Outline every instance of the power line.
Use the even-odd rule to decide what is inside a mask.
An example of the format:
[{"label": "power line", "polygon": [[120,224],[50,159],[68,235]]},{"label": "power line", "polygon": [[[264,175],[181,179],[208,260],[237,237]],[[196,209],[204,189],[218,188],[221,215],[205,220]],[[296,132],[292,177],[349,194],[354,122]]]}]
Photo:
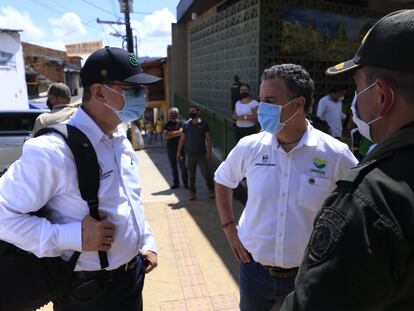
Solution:
[{"label": "power line", "polygon": [[87,0],[81,0],[84,2],[96,8],[113,16],[119,19],[119,16],[116,15],[112,12],[102,8]]}]

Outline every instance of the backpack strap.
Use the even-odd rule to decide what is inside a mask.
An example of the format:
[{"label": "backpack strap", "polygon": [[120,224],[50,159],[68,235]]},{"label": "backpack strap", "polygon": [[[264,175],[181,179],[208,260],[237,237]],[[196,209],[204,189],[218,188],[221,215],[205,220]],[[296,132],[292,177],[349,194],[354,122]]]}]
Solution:
[{"label": "backpack strap", "polygon": [[[69,124],[58,124],[45,128],[43,128],[36,132],[35,137],[48,133],[56,133],[63,137],[63,138],[73,154],[76,166],[80,193],[83,200],[87,201],[90,216],[97,220],[100,220],[98,209],[99,206],[98,193],[100,182],[100,168],[98,162],[96,153],[88,137],[79,129]],[[107,255],[106,251],[99,251],[99,256],[101,269],[104,269],[109,266]]]}]

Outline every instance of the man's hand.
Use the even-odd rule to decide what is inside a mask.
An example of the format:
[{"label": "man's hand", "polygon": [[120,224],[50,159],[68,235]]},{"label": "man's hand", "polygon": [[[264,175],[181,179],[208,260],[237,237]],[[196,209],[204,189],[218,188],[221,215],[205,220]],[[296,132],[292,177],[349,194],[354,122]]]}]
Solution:
[{"label": "man's hand", "polygon": [[141,254],[145,259],[144,273],[148,273],[152,271],[153,269],[157,267],[158,264],[157,259],[157,254],[151,251],[147,250],[141,250]]},{"label": "man's hand", "polygon": [[181,152],[177,152],[176,157],[177,161],[179,161],[183,159],[182,154],[181,156]]},{"label": "man's hand", "polygon": [[82,251],[108,251],[111,247],[111,246],[115,232],[115,226],[111,223],[106,220],[106,216],[100,212],[101,219],[100,221],[96,220],[89,215],[85,217],[82,221]]},{"label": "man's hand", "polygon": [[238,236],[238,231],[236,225],[237,224],[232,223],[228,225],[224,228],[224,230],[225,234],[230,245],[234,255],[238,261],[242,261],[244,263],[249,263],[251,260],[251,255],[244,247]]}]

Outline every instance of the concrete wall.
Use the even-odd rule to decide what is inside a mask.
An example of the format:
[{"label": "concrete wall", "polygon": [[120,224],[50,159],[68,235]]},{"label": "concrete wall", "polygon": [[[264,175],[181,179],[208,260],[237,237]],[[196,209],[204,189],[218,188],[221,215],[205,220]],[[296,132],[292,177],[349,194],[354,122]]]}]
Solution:
[{"label": "concrete wall", "polygon": [[0,32],[0,51],[13,54],[15,65],[9,66],[0,66],[0,91],[1,97],[0,106],[0,110],[20,110],[29,108],[27,90],[25,76],[25,70],[23,58],[22,48],[20,40],[20,36],[18,32]]},{"label": "concrete wall", "polygon": [[187,24],[172,24],[172,39],[173,45],[171,46],[169,58],[168,62],[170,66],[169,71],[169,76],[170,86],[169,90],[170,98],[173,98],[174,94],[178,95],[185,98],[189,98],[188,75],[188,56],[187,33]]}]

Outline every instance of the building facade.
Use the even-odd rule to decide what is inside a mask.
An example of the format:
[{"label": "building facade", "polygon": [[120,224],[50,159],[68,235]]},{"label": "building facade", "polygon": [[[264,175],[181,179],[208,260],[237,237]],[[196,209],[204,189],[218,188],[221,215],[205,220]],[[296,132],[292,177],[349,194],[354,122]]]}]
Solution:
[{"label": "building facade", "polygon": [[78,95],[78,91],[81,86],[80,81],[81,57],[75,56],[69,57],[65,51],[61,51],[48,48],[29,43],[23,42],[23,51],[26,68],[26,74],[28,86],[29,96],[37,96],[40,92],[45,92],[50,84],[54,82],[61,82],[67,84],[69,87],[73,96]]},{"label": "building facade", "polygon": [[254,96],[258,96],[261,75],[264,69],[276,64],[287,63],[295,63],[304,66],[310,73],[315,82],[315,96],[316,100],[327,93],[331,86],[338,85],[349,90],[348,102],[353,93],[351,77],[339,80],[324,76],[325,69],[343,59],[351,58],[365,34],[378,18],[389,12],[410,6],[409,1],[394,0],[390,1],[361,1],[355,0],[343,1],[277,0],[230,0],[224,1],[208,0],[181,0],[177,8],[177,23],[172,25],[172,45],[169,50],[170,66],[170,98],[176,95],[199,103],[221,114],[229,116],[231,112],[230,97],[230,88],[234,75],[239,75],[241,81],[250,85]]},{"label": "building facade", "polygon": [[0,110],[20,110],[29,108],[25,76],[25,70],[23,58],[22,47],[20,40],[19,30],[0,29],[0,93],[1,95]]}]

